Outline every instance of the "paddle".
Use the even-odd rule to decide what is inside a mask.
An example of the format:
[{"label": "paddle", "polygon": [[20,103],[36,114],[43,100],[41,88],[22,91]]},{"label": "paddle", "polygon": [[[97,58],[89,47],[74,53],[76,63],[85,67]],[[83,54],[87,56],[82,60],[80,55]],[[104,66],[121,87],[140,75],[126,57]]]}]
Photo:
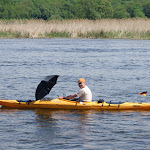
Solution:
[{"label": "paddle", "polygon": [[79,103],[85,105],[87,105],[88,107],[88,105],[82,102],[77,101],[73,101],[61,98],[59,98],[57,99],[67,102],[77,103],[75,104]]},{"label": "paddle", "polygon": [[41,99],[48,94],[49,94],[50,91],[57,82],[57,78],[60,76],[57,75],[50,75],[52,76],[47,76],[44,80],[43,79],[37,87],[35,94],[35,99],[37,100]]}]

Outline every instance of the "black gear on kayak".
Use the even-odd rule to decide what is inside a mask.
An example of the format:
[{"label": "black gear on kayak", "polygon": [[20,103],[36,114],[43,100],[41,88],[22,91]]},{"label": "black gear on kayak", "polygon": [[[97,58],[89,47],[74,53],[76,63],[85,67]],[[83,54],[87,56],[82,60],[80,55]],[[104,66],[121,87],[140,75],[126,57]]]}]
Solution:
[{"label": "black gear on kayak", "polygon": [[57,78],[60,76],[57,75],[50,75],[52,76],[47,76],[45,79],[41,81],[36,90],[35,95],[35,99],[38,100],[43,98],[48,94],[49,94],[50,91],[57,82]]},{"label": "black gear on kayak", "polygon": [[100,99],[96,102],[101,103],[105,102],[104,101],[103,99]]}]

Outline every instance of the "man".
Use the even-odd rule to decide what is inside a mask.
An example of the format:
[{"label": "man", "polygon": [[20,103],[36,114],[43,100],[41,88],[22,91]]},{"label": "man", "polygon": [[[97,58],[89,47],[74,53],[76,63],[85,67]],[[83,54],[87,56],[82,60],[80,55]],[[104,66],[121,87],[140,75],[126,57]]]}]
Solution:
[{"label": "man", "polygon": [[59,97],[61,100],[61,98],[64,99],[72,99],[76,97],[78,97],[78,101],[81,102],[88,102],[92,101],[92,94],[90,89],[86,86],[85,79],[84,78],[80,78],[78,81],[78,85],[80,89],[76,94],[71,95],[64,97]]}]

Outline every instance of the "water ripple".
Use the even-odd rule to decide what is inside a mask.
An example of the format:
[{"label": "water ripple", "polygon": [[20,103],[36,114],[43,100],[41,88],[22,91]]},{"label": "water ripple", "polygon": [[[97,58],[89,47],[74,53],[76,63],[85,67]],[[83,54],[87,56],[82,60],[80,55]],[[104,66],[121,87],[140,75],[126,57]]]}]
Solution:
[{"label": "water ripple", "polygon": [[[36,99],[34,98],[36,88],[40,81],[48,75],[57,74],[61,76],[58,79],[58,83],[52,90],[48,96],[53,98],[74,93],[78,91],[77,80],[81,77],[85,77],[87,84],[91,89],[93,94],[93,100],[97,100],[102,97],[105,101],[116,101],[149,102],[150,96],[148,92],[146,97],[139,95],[139,92],[148,91],[150,85],[149,78],[150,70],[149,66],[150,50],[150,42],[147,40],[117,40],[70,39],[0,39],[0,46],[0,68],[1,72],[0,77],[0,97],[4,99],[18,99],[23,100]],[[134,149],[138,150],[145,149],[149,149],[150,142],[148,140],[150,136],[149,132],[150,124],[150,112],[146,111],[74,111],[70,110],[66,111],[50,110],[28,110],[6,109],[0,108],[0,131],[1,149],[35,149],[39,150],[60,149],[74,149],[91,150],[96,149],[119,150]]]}]

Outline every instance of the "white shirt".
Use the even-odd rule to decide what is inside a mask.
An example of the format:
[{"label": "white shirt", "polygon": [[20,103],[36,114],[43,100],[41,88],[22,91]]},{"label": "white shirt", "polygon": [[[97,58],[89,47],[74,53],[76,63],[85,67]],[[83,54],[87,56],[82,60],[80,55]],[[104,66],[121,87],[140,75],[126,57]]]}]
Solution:
[{"label": "white shirt", "polygon": [[77,94],[78,98],[79,96],[79,101],[84,102],[88,102],[92,101],[92,93],[90,89],[86,86],[84,88],[80,89],[78,93]]}]

